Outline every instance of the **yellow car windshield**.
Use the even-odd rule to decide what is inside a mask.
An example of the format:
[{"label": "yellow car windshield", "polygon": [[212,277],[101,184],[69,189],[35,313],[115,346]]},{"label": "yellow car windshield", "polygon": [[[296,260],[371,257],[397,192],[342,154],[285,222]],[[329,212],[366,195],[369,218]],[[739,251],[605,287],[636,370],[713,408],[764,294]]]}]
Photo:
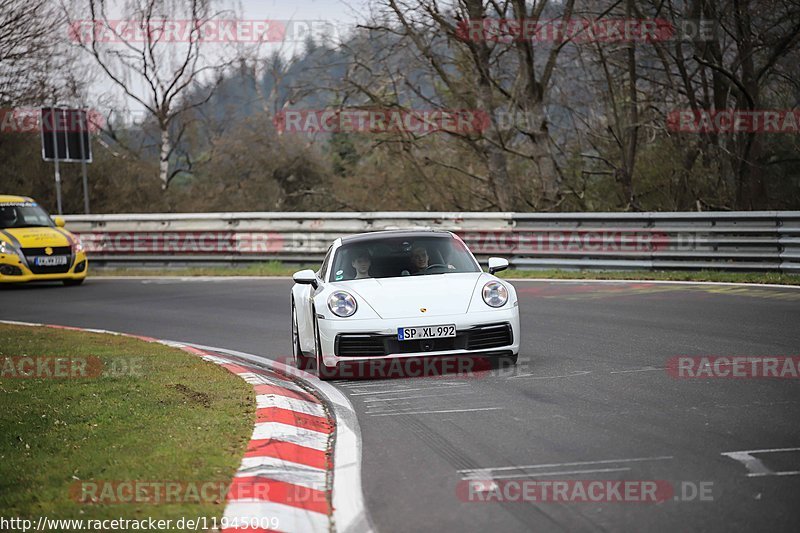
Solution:
[{"label": "yellow car windshield", "polygon": [[53,227],[53,222],[45,211],[35,203],[28,202],[0,203],[0,229],[7,229],[31,227]]}]

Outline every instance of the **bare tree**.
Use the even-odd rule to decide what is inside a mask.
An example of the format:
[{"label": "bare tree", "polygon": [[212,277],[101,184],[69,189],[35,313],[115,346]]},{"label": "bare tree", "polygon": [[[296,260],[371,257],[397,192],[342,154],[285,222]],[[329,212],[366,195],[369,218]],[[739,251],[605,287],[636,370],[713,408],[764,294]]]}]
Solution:
[{"label": "bare tree", "polygon": [[[166,190],[174,177],[183,170],[180,166],[170,170],[170,160],[185,131],[186,122],[178,120],[210,99],[218,82],[221,70],[230,63],[221,58],[215,59],[205,56],[202,52],[204,26],[219,13],[212,13],[210,0],[137,0],[127,3],[118,20],[110,20],[107,0],[89,0],[79,12],[88,14],[88,20],[71,20],[74,37],[79,46],[91,55],[106,77],[128,97],[143,107],[156,122],[159,133],[159,177],[162,189]],[[181,35],[180,42],[175,42],[174,35]],[[180,33],[175,33],[175,26],[180,24]],[[174,31],[170,39],[170,27]]]},{"label": "bare tree", "polygon": [[52,76],[56,64],[62,58],[58,46],[57,26],[52,23],[57,17],[57,7],[47,0],[0,0],[0,102],[4,105],[17,105],[38,104],[55,92]]},{"label": "bare tree", "polygon": [[[584,159],[588,161],[584,172],[591,174],[611,175],[622,191],[621,208],[638,210],[634,177],[641,125],[640,121],[642,98],[638,72],[639,55],[635,38],[606,42],[597,38],[575,48],[575,56],[580,59],[581,70],[566,73],[572,77],[579,76],[585,95],[572,94],[565,103],[565,107],[571,115],[578,119],[585,134],[582,141],[578,141],[574,148],[587,144],[590,150],[581,150]],[[599,22],[605,17],[611,17],[615,20],[630,20],[634,18],[634,0],[624,0],[624,5],[604,5],[599,12],[585,12],[586,20]],[[603,170],[595,170],[599,166]]]},{"label": "bare tree", "polygon": [[[408,107],[412,102],[441,109],[476,109],[492,119],[490,127],[478,133],[447,132],[472,155],[441,158],[453,152],[428,153],[425,162],[445,168],[452,174],[465,177],[485,192],[486,208],[505,210],[520,209],[555,209],[561,201],[560,175],[553,156],[546,109],[546,100],[563,44],[536,44],[530,39],[492,40],[470,30],[487,19],[522,19],[537,21],[544,16],[570,18],[575,0],[553,3],[544,0],[530,4],[522,0],[503,2],[472,0],[449,2],[438,0],[382,0],[375,3],[378,9],[371,21],[361,26],[368,31],[382,33],[393,41],[392,50],[372,50],[369,56],[370,42],[353,52],[356,59],[344,80],[352,90],[352,101],[392,107]],[[416,73],[412,80],[408,75],[409,71]],[[416,144],[417,139],[405,140]]]},{"label": "bare tree", "polygon": [[[796,55],[800,45],[800,3],[796,0],[726,0],[721,2],[708,0],[671,1],[665,2],[644,2],[640,7],[646,15],[664,17],[680,27],[682,21],[703,19],[713,23],[714,31],[710,38],[697,39],[692,42],[656,43],[667,83],[674,89],[670,102],[686,105],[694,111],[759,110],[775,105],[775,88],[788,85],[797,88],[800,83],[800,70],[797,65]],[[740,209],[763,209],[769,205],[764,167],[766,158],[764,136],[751,132],[722,135],[712,131],[700,136],[687,153],[686,164],[691,165],[699,155],[712,153],[722,164],[721,173],[731,175],[735,192],[735,206]]]}]

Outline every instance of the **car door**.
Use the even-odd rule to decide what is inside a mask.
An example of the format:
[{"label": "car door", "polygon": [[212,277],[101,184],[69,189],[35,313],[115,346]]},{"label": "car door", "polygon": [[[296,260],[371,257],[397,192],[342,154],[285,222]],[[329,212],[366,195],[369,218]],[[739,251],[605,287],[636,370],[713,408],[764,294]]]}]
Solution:
[{"label": "car door", "polygon": [[[312,303],[313,296],[318,293],[319,289],[315,289],[310,285],[301,285],[295,284],[293,291],[296,307],[301,349],[305,352],[313,352],[315,348],[314,333],[314,319],[312,311],[313,306]],[[333,246],[330,246],[320,268],[317,272],[317,276],[324,282],[324,276],[327,272],[329,264],[332,254]]]}]

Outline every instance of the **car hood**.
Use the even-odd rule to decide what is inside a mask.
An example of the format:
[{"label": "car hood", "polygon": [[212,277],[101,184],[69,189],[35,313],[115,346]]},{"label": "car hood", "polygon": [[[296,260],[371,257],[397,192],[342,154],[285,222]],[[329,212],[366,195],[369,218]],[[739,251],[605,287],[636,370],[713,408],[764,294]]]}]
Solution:
[{"label": "car hood", "polygon": [[386,319],[412,317],[448,315],[466,313],[481,273],[455,273],[389,278],[355,280],[338,284],[341,289],[351,292],[372,307],[379,316]]},{"label": "car hood", "polygon": [[17,244],[23,248],[61,247],[70,245],[70,241],[65,232],[63,233],[53,228],[47,227],[28,227],[24,228],[11,228],[0,230],[0,237],[4,240],[9,241],[13,244]]}]

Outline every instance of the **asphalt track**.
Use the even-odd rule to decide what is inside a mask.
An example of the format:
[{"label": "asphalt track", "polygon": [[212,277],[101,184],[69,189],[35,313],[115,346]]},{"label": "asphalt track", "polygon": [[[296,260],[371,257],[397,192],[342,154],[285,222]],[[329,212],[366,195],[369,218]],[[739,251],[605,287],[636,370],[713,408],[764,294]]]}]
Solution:
[{"label": "asphalt track", "polygon": [[[669,358],[680,355],[800,356],[800,289],[731,286],[517,281],[524,335],[519,364],[515,370],[486,372],[473,376],[334,382],[349,398],[358,413],[363,438],[363,486],[366,506],[378,531],[422,530],[430,531],[799,531],[800,519],[800,379],[675,379],[664,369]],[[274,359],[290,354],[289,280],[206,279],[118,280],[89,279],[83,286],[37,285],[0,289],[0,318],[114,330],[261,354]],[[657,504],[638,503],[466,502],[457,497],[458,482],[477,469],[482,479],[591,480],[665,480],[678,487],[710,483],[711,501],[667,501]],[[754,453],[763,474],[751,477],[744,462],[722,454],[750,450],[786,450]]]}]

